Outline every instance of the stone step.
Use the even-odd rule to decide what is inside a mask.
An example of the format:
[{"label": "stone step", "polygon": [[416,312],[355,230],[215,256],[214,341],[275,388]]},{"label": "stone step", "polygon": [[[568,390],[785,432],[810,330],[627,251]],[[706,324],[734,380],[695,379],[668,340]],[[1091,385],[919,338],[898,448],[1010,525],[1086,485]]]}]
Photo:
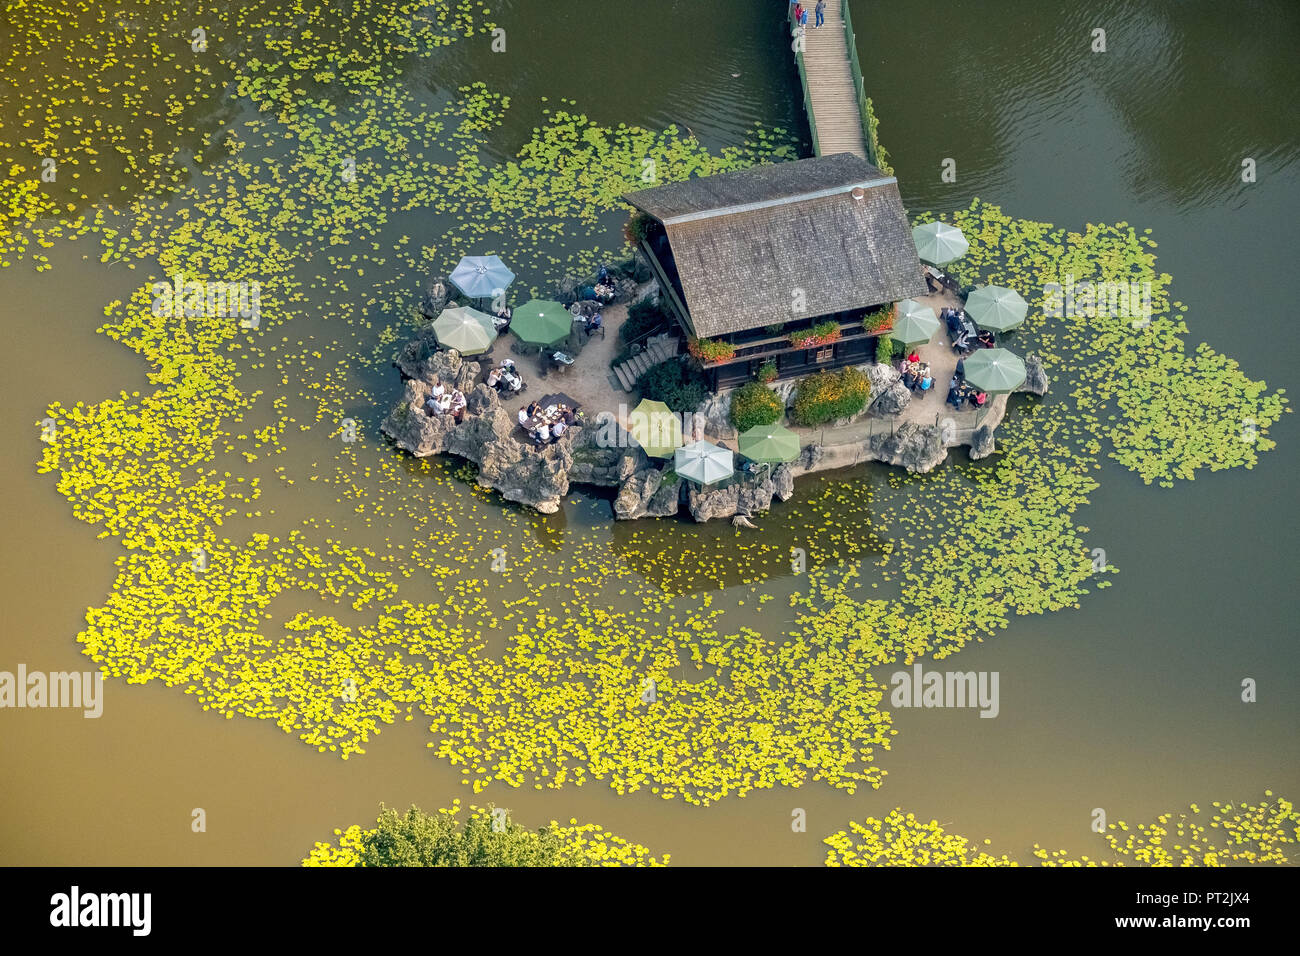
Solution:
[{"label": "stone step", "polygon": [[619,385],[624,391],[632,391],[634,384],[634,380],[627,370],[627,362],[615,368],[615,372]]}]

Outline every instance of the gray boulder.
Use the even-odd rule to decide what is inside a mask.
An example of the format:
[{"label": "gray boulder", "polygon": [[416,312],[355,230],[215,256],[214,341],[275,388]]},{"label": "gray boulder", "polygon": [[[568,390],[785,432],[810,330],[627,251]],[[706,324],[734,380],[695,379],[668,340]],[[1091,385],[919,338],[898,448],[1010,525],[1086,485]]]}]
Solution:
[{"label": "gray boulder", "polygon": [[704,435],[709,438],[718,439],[730,437],[735,431],[730,419],[731,401],[731,392],[723,394],[712,394],[698,406],[694,413],[695,425],[702,429]]},{"label": "gray boulder", "polygon": [[1049,389],[1049,380],[1044,369],[1041,357],[1032,353],[1025,357],[1026,380],[1016,391],[1021,392],[1026,392],[1041,396],[1045,395]]},{"label": "gray boulder", "polygon": [[738,515],[749,517],[769,510],[775,491],[775,485],[770,478],[738,482],[721,489],[700,488],[692,484],[688,487],[687,498],[689,510],[696,521],[701,522]]},{"label": "gray boulder", "polygon": [[787,501],[793,496],[795,488],[793,468],[788,464],[781,464],[772,471],[771,479],[774,489],[774,494],[780,501]]},{"label": "gray boulder", "polygon": [[573,464],[569,476],[571,482],[610,487],[618,486],[634,473],[646,466],[648,459],[640,448],[620,446],[607,440],[618,431],[605,428],[599,425],[581,428],[572,443]]},{"label": "gray boulder", "polygon": [[969,457],[973,460],[979,460],[985,458],[995,450],[995,446],[993,429],[987,425],[983,425],[974,431],[969,448]]},{"label": "gray boulder", "polygon": [[424,315],[431,319],[435,318],[455,299],[456,291],[446,277],[434,276],[429,279],[418,305],[419,311]]},{"label": "gray boulder", "polygon": [[868,414],[874,417],[895,417],[908,407],[911,400],[911,392],[903,385],[901,374],[893,366],[886,364],[875,364],[866,367],[865,371],[869,379],[872,398],[868,406]]},{"label": "gray boulder", "polygon": [[632,520],[644,517],[665,517],[674,515],[679,511],[682,479],[676,476],[670,481],[663,481],[668,469],[646,468],[632,475],[622,484],[614,503],[615,517],[621,520]]},{"label": "gray boulder", "polygon": [[873,435],[867,444],[875,460],[906,468],[909,472],[926,473],[946,459],[947,454],[940,427],[934,426],[922,426],[912,422],[905,422],[891,434]]}]

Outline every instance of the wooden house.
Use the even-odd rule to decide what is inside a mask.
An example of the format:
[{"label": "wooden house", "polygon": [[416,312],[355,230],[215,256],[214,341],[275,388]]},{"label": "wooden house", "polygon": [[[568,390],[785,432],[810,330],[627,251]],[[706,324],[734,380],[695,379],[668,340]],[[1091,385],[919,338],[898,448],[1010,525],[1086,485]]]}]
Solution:
[{"label": "wooden house", "polygon": [[[928,293],[896,181],[857,155],[841,154],[761,166],[631,192],[622,197],[643,213],[640,243],[661,285],[661,300],[700,352],[719,357],[700,359],[716,390],[751,381],[765,361],[775,363],[778,378],[801,376],[815,370],[874,362],[879,328],[864,328],[863,316],[901,300]],[[815,327],[824,334],[808,342]]]}]

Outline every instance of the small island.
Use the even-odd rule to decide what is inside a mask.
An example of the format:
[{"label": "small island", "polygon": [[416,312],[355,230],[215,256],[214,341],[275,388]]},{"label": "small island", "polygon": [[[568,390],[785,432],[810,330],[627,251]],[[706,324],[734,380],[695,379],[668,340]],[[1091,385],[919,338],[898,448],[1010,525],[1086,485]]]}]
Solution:
[{"label": "small island", "polygon": [[[934,230],[910,227],[895,178],[850,152],[750,168],[629,193],[631,257],[597,275],[560,280],[549,301],[496,309],[497,319],[471,308],[488,267],[475,261],[458,277],[433,279],[419,309],[428,320],[395,359],[405,386],[382,429],[399,447],[418,457],[449,453],[477,465],[479,483],[542,513],[555,512],[573,484],[618,488],[613,514],[619,519],[675,516],[684,505],[697,522],[728,517],[741,526],[792,494],[798,476],[874,460],[924,474],[943,462],[953,447],[964,446],[973,460],[990,454],[1011,393],[1045,394],[1049,383],[1040,359],[1028,354],[1013,378],[976,384],[964,366],[1025,316],[1023,298],[1007,320],[1006,297],[990,300],[988,317],[979,325],[966,310],[975,289],[963,285],[949,259],[918,254]],[[572,409],[571,425],[539,442],[528,409]],[[720,462],[717,471],[697,478],[679,473],[677,450],[686,447]],[[493,332],[462,351],[452,346],[468,311]],[[436,401],[444,393],[462,396],[454,414]],[[501,385],[503,369],[524,381],[518,391]],[[747,455],[747,436],[775,452]],[[660,429],[666,441],[647,437],[647,423]]]}]

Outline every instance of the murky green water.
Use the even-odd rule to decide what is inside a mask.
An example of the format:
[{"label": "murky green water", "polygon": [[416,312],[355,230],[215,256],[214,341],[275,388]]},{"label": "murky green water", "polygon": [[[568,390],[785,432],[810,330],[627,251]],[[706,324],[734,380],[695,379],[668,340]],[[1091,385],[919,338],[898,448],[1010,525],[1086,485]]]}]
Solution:
[{"label": "murky green water", "polygon": [[[1300,791],[1294,688],[1300,681],[1293,622],[1295,425],[1285,417],[1261,466],[1159,491],[1109,464],[1086,521],[1123,574],[1077,610],[1017,620],[994,640],[961,651],[961,667],[1002,673],[1002,715],[990,722],[969,711],[896,712],[894,749],[877,760],[889,773],[883,788],[851,796],[816,784],[728,798],[704,810],[644,793],[620,798],[599,782],[550,792],[490,787],[483,797],[513,808],[517,820],[592,819],[681,863],[819,863],[822,835],[897,804],[1017,855],[1034,843],[1095,853],[1087,823],[1093,806],[1132,820],[1195,802]],[[925,4],[855,4],[864,70],[909,210],[961,208],[976,194],[1018,215],[1068,226],[1122,220],[1153,229],[1193,335],[1240,359],[1249,374],[1289,388],[1298,357],[1287,296],[1290,227],[1300,209],[1295,108],[1297,13],[1283,2],[1242,11],[1203,4],[1091,4],[1056,14],[1035,3],[935,11]],[[377,804],[439,806],[473,797],[454,768],[427,755],[424,723],[397,723],[348,763],[318,754],[266,723],[212,716],[179,692],[154,686],[110,686],[103,719],[56,711],[5,711],[0,760],[11,783],[0,792],[4,861],[15,863],[292,863],[334,827],[372,820]],[[735,0],[704,7],[678,1],[649,16],[641,3],[501,4],[495,16],[509,31],[506,55],[464,43],[407,64],[407,83],[433,100],[476,80],[513,97],[508,122],[491,137],[492,161],[511,157],[554,101],[566,96],[598,123],[685,127],[713,148],[737,143],[754,122],[798,128],[800,99],[777,16]],[[146,384],[138,358],[95,332],[105,303],[131,291],[137,277],[99,264],[93,242],[83,240],[46,251],[55,268],[36,276],[26,264],[0,272],[0,294],[13,357],[4,381],[6,448],[0,480],[10,510],[4,572],[9,617],[0,637],[0,665],[66,671],[85,667],[73,637],[112,584],[113,548],[72,517],[49,479],[34,475],[32,425],[50,399],[91,401]],[[532,579],[506,596],[563,571],[566,549],[581,536],[609,544],[633,569],[667,590],[735,606],[744,577],[762,578],[777,600],[763,608],[731,608],[735,620],[775,634],[791,618],[783,598],[799,585],[774,556],[811,539],[842,538],[844,558],[874,551],[869,508],[830,514],[820,497],[847,482],[885,492],[885,472],[866,469],[802,482],[796,500],[765,520],[753,566],[737,560],[730,528],[667,523],[610,526],[606,500],[574,494],[563,513],[546,519],[479,503],[475,534],[531,541]],[[288,530],[290,504],[342,523],[334,491],[301,483],[264,501]],[[396,391],[391,369],[358,366],[352,373],[388,400]],[[658,555],[686,541],[703,557],[698,566],[668,569]],[[352,523],[348,543],[379,545],[392,530]],[[239,104],[194,107],[210,123],[240,121]],[[1246,708],[1236,691],[1242,676],[1260,679],[1260,703]],[[399,225],[434,239],[440,223],[411,216]],[[343,333],[322,323],[294,333],[327,341]],[[1259,182],[1240,184],[1241,157],[1257,159]],[[1092,28],[1107,29],[1108,53],[1087,51]],[[790,833],[791,808],[808,810],[808,833]],[[191,808],[206,808],[208,833],[190,833]],[[958,182],[940,182],[940,164],[955,158]],[[351,409],[374,429],[382,411]],[[304,470],[320,449],[293,450]],[[934,52],[917,53],[931,24]]]}]

